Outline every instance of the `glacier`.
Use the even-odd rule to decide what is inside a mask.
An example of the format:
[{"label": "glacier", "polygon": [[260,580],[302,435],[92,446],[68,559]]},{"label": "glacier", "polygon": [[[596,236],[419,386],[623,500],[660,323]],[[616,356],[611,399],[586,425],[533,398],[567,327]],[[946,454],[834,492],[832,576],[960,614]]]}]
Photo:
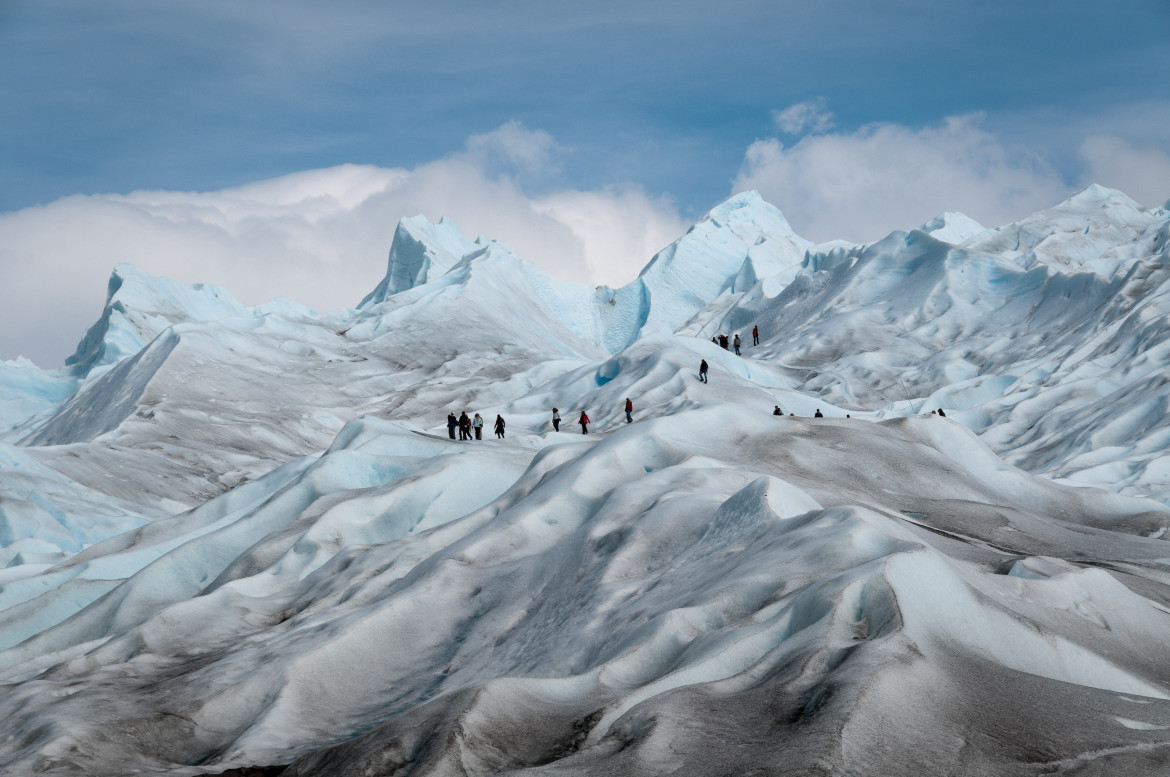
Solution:
[{"label": "glacier", "polygon": [[[1143,209],[1120,192],[1097,186],[1012,225],[988,228],[954,212],[867,245],[807,242],[754,191],[718,205],[620,289],[560,281],[487,236],[469,241],[450,220],[402,219],[380,284],[351,309],[319,313],[284,299],[248,308],[219,286],[184,286],[122,264],[113,270],[104,311],[63,367],[44,371],[21,359],[0,366],[0,774],[319,775],[1164,774],[1170,766],[1170,414],[1170,211]],[[460,443],[446,436],[446,413],[464,410],[507,419],[507,437]],[[739,333],[742,358],[711,341]],[[583,410],[594,421],[587,436],[574,423]],[[699,360],[710,363],[710,385],[697,381]]]}]

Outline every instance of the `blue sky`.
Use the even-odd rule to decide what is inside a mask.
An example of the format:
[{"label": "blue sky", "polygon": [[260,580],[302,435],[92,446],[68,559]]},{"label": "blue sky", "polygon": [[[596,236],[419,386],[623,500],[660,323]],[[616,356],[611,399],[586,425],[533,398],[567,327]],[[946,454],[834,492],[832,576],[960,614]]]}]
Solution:
[{"label": "blue sky", "polygon": [[[758,188],[807,238],[871,240],[947,210],[961,210],[991,227],[1053,204],[1092,181],[1119,188],[1149,207],[1170,199],[1170,5],[1163,0],[1070,1],[754,0],[643,2],[357,2],[0,0],[0,238],[24,246],[21,260],[0,246],[0,272],[28,274],[22,296],[39,299],[62,293],[52,251],[70,251],[70,245],[39,239],[60,219],[83,220],[62,205],[34,219],[29,209],[75,195],[123,195],[139,190],[209,193],[294,173],[354,163],[400,173],[412,180],[377,216],[391,225],[354,254],[377,266],[398,217],[453,215],[464,230],[503,238],[546,267],[580,279],[621,283],[650,257],[641,243],[608,267],[599,257],[632,234],[619,229],[604,238],[582,238],[583,228],[607,229],[606,208],[643,212],[657,241],[743,187]],[[88,263],[70,270],[98,308],[111,253],[87,253],[103,236],[86,232],[76,244]],[[154,272],[238,287],[231,271],[207,279],[192,266],[121,248],[122,255]],[[333,297],[305,300],[319,308],[360,297],[377,282],[378,267]],[[554,226],[498,209],[500,187]],[[570,232],[593,247],[557,249],[555,234]],[[0,342],[0,359],[14,356],[17,346]],[[300,286],[275,292],[298,297]]]},{"label": "blue sky", "polygon": [[775,132],[770,112],[820,97],[844,130],[879,121],[922,127],[959,113],[985,112],[985,126],[1035,149],[1075,185],[1077,127],[1089,131],[1115,113],[1114,135],[1170,149],[1164,113],[1140,124],[1123,115],[1127,106],[1170,97],[1170,5],[1161,0],[984,2],[612,2],[398,3],[152,2],[8,0],[0,4],[0,90],[6,118],[0,125],[0,210],[11,210],[73,194],[155,189],[216,189],[291,172],[349,162],[393,166],[414,166],[461,148],[466,138],[513,120],[550,133],[567,151],[556,174],[531,185],[593,187],[627,180],[675,198],[686,213],[701,212],[725,196],[750,142]]}]

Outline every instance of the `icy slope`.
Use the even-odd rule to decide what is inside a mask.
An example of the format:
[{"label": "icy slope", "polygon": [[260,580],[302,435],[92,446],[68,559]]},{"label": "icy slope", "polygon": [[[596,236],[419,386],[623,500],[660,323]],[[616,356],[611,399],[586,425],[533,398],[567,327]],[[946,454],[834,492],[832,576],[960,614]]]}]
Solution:
[{"label": "icy slope", "polygon": [[[977,251],[997,254],[1016,259],[1025,267],[1042,264],[1059,271],[1091,271],[1107,277],[1123,272],[1130,263],[1157,248],[1156,241],[1159,227],[1165,227],[1165,213],[1146,211],[1123,193],[1094,184],[1058,206],[1038,213],[1023,220],[973,237],[964,247]],[[1147,238],[1133,241],[1136,234]]]},{"label": "icy slope", "polygon": [[742,292],[761,278],[769,278],[772,285],[787,283],[796,274],[805,253],[812,243],[797,236],[777,209],[763,201],[756,191],[735,196],[711,211],[684,236],[655,256],[647,265],[638,278],[622,291],[632,297],[635,289],[641,305],[638,328],[631,332],[630,342],[641,333],[674,332],[700,310],[725,292]]},{"label": "icy slope", "polygon": [[1167,527],[1170,512],[1138,500],[1055,486],[1006,467],[961,426],[938,417],[887,422],[773,419],[718,403],[619,430],[607,438],[551,440],[534,456],[504,442],[465,446],[418,437],[404,427],[370,421],[350,428],[318,462],[275,490],[259,507],[226,515],[215,530],[111,543],[81,565],[127,566],[117,556],[156,548],[155,559],[63,626],[2,655],[8,689],[0,698],[9,744],[0,746],[4,771],[204,773],[234,765],[294,763],[288,774],[444,774],[456,765],[473,774],[525,768],[531,774],[720,774],[772,767],[842,773],[1038,772],[1091,751],[1115,751],[1123,759],[1161,742],[1170,723],[1170,673],[1151,659],[1170,636],[1164,542],[1140,536]]},{"label": "icy slope", "polygon": [[[1170,473],[1161,462],[1170,428],[1166,409],[1170,394],[1165,374],[1170,336],[1170,220],[1163,211],[1132,213],[1117,203],[1122,195],[1091,189],[1060,207],[1043,233],[1058,235],[1060,262],[1040,262],[1011,250],[996,254],[982,250],[1000,238],[976,238],[958,247],[919,230],[893,234],[878,243],[810,254],[800,274],[777,294],[761,282],[730,304],[713,304],[681,331],[702,337],[760,326],[765,342],[749,354],[787,367],[798,388],[844,407],[898,415],[943,407],[984,436],[991,446],[1027,469],[1170,500]],[[1119,207],[1123,212],[1099,228],[1060,231],[1070,211],[1079,213],[1088,202],[1105,218]],[[1102,256],[1129,257],[1127,261],[1102,268]]]}]

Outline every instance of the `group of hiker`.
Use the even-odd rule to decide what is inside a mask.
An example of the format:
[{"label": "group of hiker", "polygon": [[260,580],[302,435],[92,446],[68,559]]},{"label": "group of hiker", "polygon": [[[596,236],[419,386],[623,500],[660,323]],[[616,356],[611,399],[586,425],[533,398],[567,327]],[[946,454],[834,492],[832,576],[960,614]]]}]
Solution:
[{"label": "group of hiker", "polygon": [[[936,415],[942,417],[946,417],[946,414],[943,408],[938,408],[938,409],[930,411],[930,415]],[[777,404],[774,408],[773,415],[778,416],[783,416],[784,414],[781,408]],[[813,418],[823,418],[824,416],[820,409],[816,408]],[[846,413],[845,418],[847,419],[851,418],[851,414]],[[795,416],[794,412],[787,414],[791,417]]]},{"label": "group of hiker", "polygon": [[[482,431],[485,421],[477,411],[472,418],[468,416],[467,412],[463,411],[459,417],[455,416],[454,412],[450,412],[447,419],[447,426],[450,439],[456,439],[456,429],[459,433],[459,440],[482,440]],[[497,438],[504,438],[506,425],[502,415],[498,414],[494,424],[494,428]]]},{"label": "group of hiker", "polygon": [[[484,421],[480,414],[476,413],[470,418],[464,410],[459,417],[455,416],[454,412],[450,412],[447,419],[447,426],[450,439],[454,440],[458,430],[460,441],[481,440]],[[494,426],[497,438],[505,438],[505,421],[502,416],[498,414]],[[582,434],[589,434],[588,426],[591,422],[586,412],[582,409],[577,423],[581,426]],[[631,398],[627,397],[624,404],[624,410],[627,423],[632,423],[633,402]],[[554,431],[560,432],[561,417],[558,408],[554,407],[552,411],[552,424]]]},{"label": "group of hiker", "polygon": [[[730,338],[725,334],[720,333],[711,337],[711,341],[725,350],[732,349],[736,355],[741,355],[741,346],[742,342],[738,333],[736,333]],[[705,359],[702,359],[700,369],[700,381],[707,382],[708,365]],[[759,345],[759,334],[758,325],[753,325],[752,331],[753,345]]]},{"label": "group of hiker", "polygon": [[[778,416],[783,416],[784,414],[780,407],[776,405],[773,412],[773,415]],[[823,418],[824,416],[818,407],[814,414],[813,418]],[[789,413],[790,418],[796,415],[793,413]],[[846,414],[845,418],[850,418],[850,414]]]},{"label": "group of hiker", "polygon": [[[589,434],[588,427],[591,421],[586,411],[582,409],[577,422],[581,428],[582,434]],[[558,408],[554,407],[552,410],[552,423],[554,431],[559,432],[561,419]],[[627,423],[632,422],[632,418],[633,404],[631,399],[627,397],[625,401],[624,408],[626,415]]]},{"label": "group of hiker", "polygon": [[[731,347],[736,355],[741,355],[741,346],[742,342],[738,333],[736,333],[730,338],[725,334],[721,333],[716,335],[712,336],[712,342],[727,350]],[[758,326],[754,325],[752,329],[753,345],[759,345],[759,333]]]},{"label": "group of hiker", "polygon": [[[591,422],[586,412],[582,410],[577,423],[582,427],[582,434],[588,434],[588,424]],[[552,423],[554,431],[559,432],[561,419],[558,408],[552,407]]]},{"label": "group of hiker", "polygon": [[[458,429],[460,440],[481,440],[484,421],[478,412],[470,418],[464,410],[458,418],[453,412],[449,413],[447,423],[450,439],[456,439],[455,433]],[[712,337],[712,342],[727,350],[731,346],[736,354],[740,355],[741,341],[738,332],[730,340],[724,333]],[[505,420],[498,413],[494,426],[497,438],[505,438]],[[586,412],[582,410],[577,421],[583,434],[589,434],[588,426],[591,422]],[[699,378],[701,382],[708,383],[709,364],[705,359],[700,359]],[[560,432],[561,416],[557,407],[553,407],[551,420],[554,432]],[[628,396],[623,404],[627,424],[632,422],[633,402]],[[753,345],[759,345],[759,333],[758,326],[752,326]],[[932,415],[946,416],[942,408],[930,411]],[[772,415],[783,416],[783,412],[777,404]],[[814,413],[814,418],[824,418],[819,408]]]}]

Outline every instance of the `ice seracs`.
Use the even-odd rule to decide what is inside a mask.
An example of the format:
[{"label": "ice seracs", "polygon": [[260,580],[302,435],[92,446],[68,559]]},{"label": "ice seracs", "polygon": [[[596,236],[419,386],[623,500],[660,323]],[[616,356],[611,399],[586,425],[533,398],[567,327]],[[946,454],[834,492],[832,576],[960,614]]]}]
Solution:
[{"label": "ice seracs", "polygon": [[396,228],[389,254],[386,275],[374,290],[360,302],[359,307],[380,303],[390,296],[438,278],[459,262],[461,258],[480,247],[466,239],[449,218],[443,218],[436,225],[420,215],[401,220]]},{"label": "ice seracs", "polygon": [[1059,205],[1019,221],[978,236],[964,246],[970,250],[998,254],[1014,259],[1026,268],[1041,264],[1062,272],[1091,271],[1109,278],[1118,274],[1140,256],[1128,248],[1149,230],[1164,226],[1165,216],[1144,208],[1121,192],[1094,184]]}]

